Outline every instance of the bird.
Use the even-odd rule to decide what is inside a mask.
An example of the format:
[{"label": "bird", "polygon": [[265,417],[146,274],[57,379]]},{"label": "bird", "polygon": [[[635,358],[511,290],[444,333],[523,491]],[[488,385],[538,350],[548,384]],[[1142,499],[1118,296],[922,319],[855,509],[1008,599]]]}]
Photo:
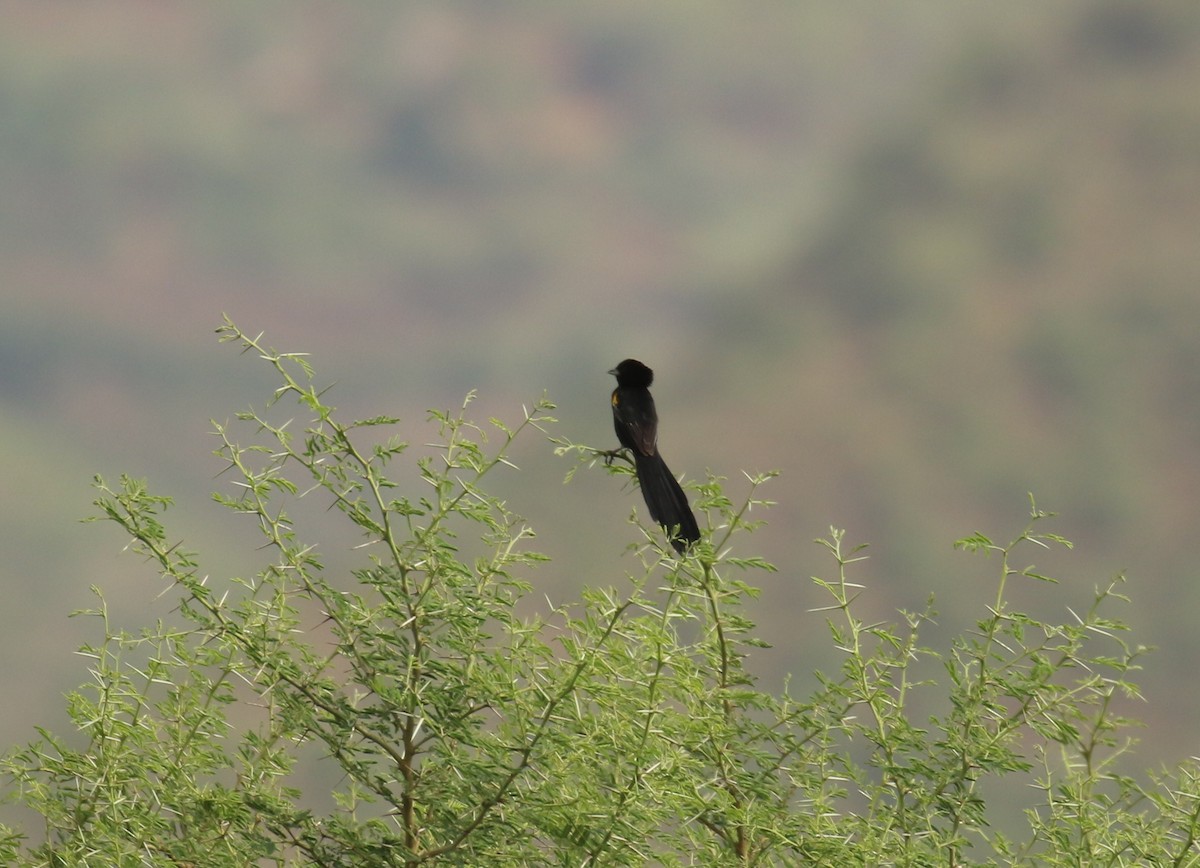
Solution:
[{"label": "bird", "polygon": [[617,385],[611,396],[614,427],[618,440],[633,456],[637,478],[651,518],[665,529],[676,552],[681,556],[690,545],[700,539],[699,528],[685,494],[657,449],[657,414],[653,398],[648,387],[653,383],[653,371],[637,359],[625,359],[608,373],[616,377]]}]

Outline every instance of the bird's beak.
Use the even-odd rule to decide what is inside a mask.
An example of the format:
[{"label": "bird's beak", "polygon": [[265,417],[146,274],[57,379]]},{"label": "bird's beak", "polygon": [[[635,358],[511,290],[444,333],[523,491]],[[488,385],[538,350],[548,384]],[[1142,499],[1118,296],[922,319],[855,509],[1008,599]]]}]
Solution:
[{"label": "bird's beak", "polygon": [[615,376],[617,375],[617,369],[615,368],[608,371],[609,376],[610,375]]}]

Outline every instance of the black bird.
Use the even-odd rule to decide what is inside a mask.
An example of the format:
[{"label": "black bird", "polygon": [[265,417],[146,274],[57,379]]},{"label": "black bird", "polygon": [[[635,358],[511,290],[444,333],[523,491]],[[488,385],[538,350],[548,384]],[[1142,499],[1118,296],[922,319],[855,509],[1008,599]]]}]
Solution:
[{"label": "black bird", "polygon": [[652,519],[664,527],[675,550],[681,554],[692,543],[701,538],[698,526],[685,494],[657,450],[657,415],[654,402],[648,388],[653,382],[653,370],[635,359],[626,359],[610,372],[618,381],[611,398],[615,430],[620,443],[633,454],[639,484]]}]

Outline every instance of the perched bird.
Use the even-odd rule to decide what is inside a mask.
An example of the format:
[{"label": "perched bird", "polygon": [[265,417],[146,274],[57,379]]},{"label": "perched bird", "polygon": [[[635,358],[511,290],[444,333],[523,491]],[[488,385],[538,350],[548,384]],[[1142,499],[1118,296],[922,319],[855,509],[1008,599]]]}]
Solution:
[{"label": "perched bird", "polygon": [[653,371],[641,362],[633,359],[626,359],[608,373],[616,377],[617,385],[611,397],[614,426],[619,441],[634,457],[637,478],[652,519],[664,527],[675,550],[681,555],[689,545],[700,538],[700,532],[686,496],[657,449],[657,415],[654,402],[648,388],[653,382]]}]

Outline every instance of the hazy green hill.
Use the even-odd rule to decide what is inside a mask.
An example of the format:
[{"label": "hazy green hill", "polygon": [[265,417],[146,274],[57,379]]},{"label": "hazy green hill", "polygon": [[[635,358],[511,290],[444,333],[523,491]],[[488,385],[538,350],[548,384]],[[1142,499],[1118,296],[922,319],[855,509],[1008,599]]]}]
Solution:
[{"label": "hazy green hill", "polygon": [[[1128,568],[1140,640],[1163,646],[1146,675],[1158,751],[1187,751],[1200,700],[1181,690],[1199,648],[1189,619],[1196,596],[1191,549],[1197,492],[1200,223],[1200,14],[1187,5],[1075,2],[1031,7],[767,4],[752,11],[723,4],[379,4],[153,8],[127,1],[76,10],[28,1],[10,5],[0,37],[0,265],[6,302],[0,330],[0,439],[23,468],[6,490],[5,586],[37,589],[4,622],[11,644],[44,648],[96,580],[137,611],[150,579],[114,556],[122,541],[79,526],[89,473],[130,471],[181,497],[179,532],[219,561],[249,537],[216,523],[205,502],[217,470],[206,423],[262,398],[267,379],[211,339],[222,309],[281,348],[312,350],[340,405],[419,421],[428,405],[453,406],[478,386],[481,415],[509,416],[545,388],[559,401],[563,435],[608,444],[606,368],[632,354],[656,367],[664,449],[678,472],[784,469],[762,546],[786,568],[764,608],[782,667],[810,665],[794,637],[819,628],[806,578],[824,567],[810,541],[833,522],[873,545],[872,590],[881,617],[936,590],[947,620],[969,618],[974,570],[948,543],[978,528],[1017,527],[1027,489],[1064,516],[1063,533],[1082,542],[1065,571],[1072,586],[1030,593],[1031,605],[1079,604],[1092,585]],[[546,452],[526,453],[511,501],[534,521],[566,587],[615,576],[636,496],[596,477],[560,486],[563,470]],[[67,651],[89,627],[70,623],[53,674],[12,673],[3,688],[30,701],[0,732],[18,739],[79,673]]]},{"label": "hazy green hill", "polygon": [[[823,462],[821,484],[853,487],[838,497],[870,540],[888,539],[906,585],[883,573],[893,594],[911,601],[914,586],[937,587],[944,613],[974,600],[947,564],[929,572],[929,546],[895,544],[896,534],[930,542],[952,527],[993,526],[1029,489],[1065,515],[1066,534],[1080,541],[1078,586],[1048,594],[1052,605],[1121,569],[1130,571],[1141,640],[1164,648],[1149,665],[1149,717],[1200,709],[1196,696],[1184,691],[1197,649],[1188,634],[1198,599],[1193,551],[1200,473],[1196,396],[1200,366],[1200,261],[1196,245],[1200,214],[1200,107],[1191,95],[1200,79],[1200,15],[1193,9],[1106,2],[1081,8],[1069,15],[965,33],[958,51],[930,81],[928,90],[857,148],[845,166],[845,187],[812,239],[780,253],[780,265],[750,309],[778,352],[794,334],[806,345],[792,373],[771,377],[764,405],[789,392],[806,409],[793,423]],[[835,419],[841,436],[816,435],[806,418]],[[807,497],[802,516],[814,522],[829,501]],[[1191,736],[1181,717],[1180,745]]]}]

